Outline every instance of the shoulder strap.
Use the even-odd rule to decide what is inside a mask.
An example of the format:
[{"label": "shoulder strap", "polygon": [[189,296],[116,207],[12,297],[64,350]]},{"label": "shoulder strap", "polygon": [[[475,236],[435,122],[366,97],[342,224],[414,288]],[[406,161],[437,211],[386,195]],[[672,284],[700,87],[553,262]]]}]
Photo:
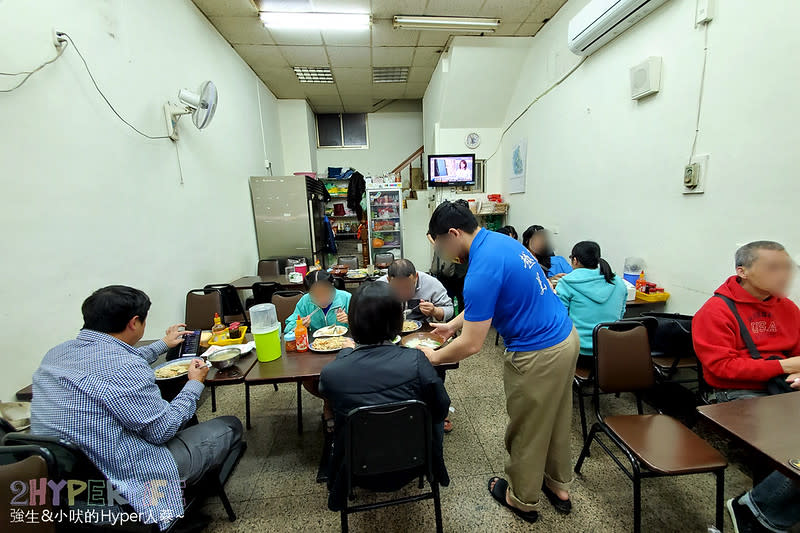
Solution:
[{"label": "shoulder strap", "polygon": [[741,336],[750,354],[752,359],[762,359],[761,355],[756,347],[754,342],[749,332],[736,308],[734,301],[730,298],[724,295],[718,294],[713,295],[723,300],[731,311],[738,323]]}]

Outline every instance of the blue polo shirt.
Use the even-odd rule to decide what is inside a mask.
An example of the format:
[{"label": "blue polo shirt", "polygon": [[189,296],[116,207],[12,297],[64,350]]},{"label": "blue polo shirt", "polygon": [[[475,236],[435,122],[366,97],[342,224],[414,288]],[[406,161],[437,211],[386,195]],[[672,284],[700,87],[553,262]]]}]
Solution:
[{"label": "blue polo shirt", "polygon": [[533,351],[551,347],[565,340],[571,332],[573,326],[565,307],[551,287],[541,267],[529,251],[520,243],[501,234],[481,229],[474,238],[469,253],[469,266],[464,284],[465,320],[477,322],[493,319],[493,325],[502,336],[509,351]]}]

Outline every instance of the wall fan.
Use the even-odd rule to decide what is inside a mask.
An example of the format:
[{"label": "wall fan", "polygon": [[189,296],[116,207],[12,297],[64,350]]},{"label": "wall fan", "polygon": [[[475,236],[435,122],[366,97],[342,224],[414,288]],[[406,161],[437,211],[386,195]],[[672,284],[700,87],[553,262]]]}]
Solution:
[{"label": "wall fan", "polygon": [[194,125],[199,129],[204,129],[212,120],[217,105],[218,95],[215,85],[210,81],[203,82],[195,93],[186,89],[181,89],[178,94],[179,103],[167,102],[164,106],[165,115],[168,131],[168,135],[173,141],[177,141],[179,137],[176,127],[179,119],[182,115],[191,114]]}]

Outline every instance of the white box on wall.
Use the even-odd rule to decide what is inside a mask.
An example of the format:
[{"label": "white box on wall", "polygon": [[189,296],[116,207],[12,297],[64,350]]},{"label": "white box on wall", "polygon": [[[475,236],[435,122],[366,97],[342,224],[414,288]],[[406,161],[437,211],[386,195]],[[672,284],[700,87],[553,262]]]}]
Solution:
[{"label": "white box on wall", "polygon": [[644,62],[631,68],[630,72],[631,92],[631,98],[635,100],[657,93],[660,89],[662,62],[662,58],[658,56],[651,56]]}]

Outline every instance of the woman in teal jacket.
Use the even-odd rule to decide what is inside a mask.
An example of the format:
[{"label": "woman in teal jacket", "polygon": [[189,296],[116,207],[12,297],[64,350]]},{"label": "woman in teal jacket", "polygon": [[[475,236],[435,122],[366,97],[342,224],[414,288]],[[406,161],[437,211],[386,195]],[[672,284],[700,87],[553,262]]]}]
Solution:
[{"label": "woman in teal jacket", "polygon": [[294,332],[299,315],[302,322],[308,329],[310,336],[315,331],[326,326],[337,325],[347,325],[348,321],[347,315],[351,296],[349,292],[336,289],[333,285],[333,280],[329,273],[322,270],[317,270],[306,274],[305,285],[308,291],[298,302],[294,311],[291,316],[287,318],[284,333]]},{"label": "woman in teal jacket", "polygon": [[592,331],[598,323],[615,321],[622,318],[626,309],[627,289],[622,279],[614,274],[609,264],[602,258],[599,244],[591,241],[581,241],[574,246],[570,257],[574,270],[561,278],[555,289],[559,297],[567,308],[569,315],[580,336],[580,355],[593,355]]},{"label": "woman in teal jacket", "polygon": [[[287,318],[284,333],[294,332],[297,322],[298,316],[308,330],[309,342],[313,341],[312,335],[314,331],[326,326],[348,324],[348,313],[351,296],[349,292],[339,290],[334,287],[332,276],[321,269],[307,273],[304,282],[308,292],[299,300],[291,317]],[[334,413],[327,399],[323,398],[319,392],[319,377],[303,381],[304,386],[308,392],[324,400],[322,418],[327,432],[333,432],[334,426]]]}]

